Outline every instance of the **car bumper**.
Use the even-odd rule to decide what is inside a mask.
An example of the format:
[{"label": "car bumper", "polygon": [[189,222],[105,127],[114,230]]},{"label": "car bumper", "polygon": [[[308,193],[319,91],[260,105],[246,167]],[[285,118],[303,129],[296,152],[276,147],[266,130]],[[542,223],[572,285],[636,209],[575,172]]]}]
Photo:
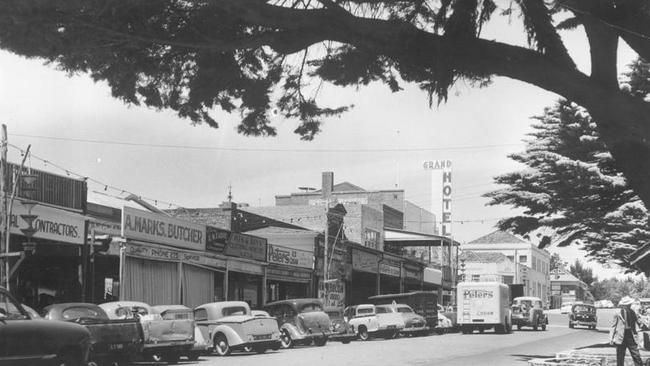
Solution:
[{"label": "car bumper", "polygon": [[430,328],[425,325],[424,326],[406,327],[401,329],[400,332],[406,334],[424,332],[430,330],[428,329]]},{"label": "car bumper", "polygon": [[574,320],[570,322],[574,325],[583,326],[595,326],[597,323],[597,321],[593,320]]},{"label": "car bumper", "polygon": [[272,349],[276,350],[280,348],[281,344],[280,340],[269,340],[267,341],[260,341],[248,342],[240,344],[235,346],[230,346],[234,350],[241,350],[248,347],[255,349]]}]

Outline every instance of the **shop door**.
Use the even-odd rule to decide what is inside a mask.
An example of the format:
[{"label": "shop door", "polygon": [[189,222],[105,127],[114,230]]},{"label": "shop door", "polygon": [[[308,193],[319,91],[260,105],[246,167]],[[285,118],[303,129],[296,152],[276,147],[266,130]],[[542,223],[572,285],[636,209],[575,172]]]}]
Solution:
[{"label": "shop door", "polygon": [[183,292],[183,305],[193,308],[206,303],[212,302],[214,295],[214,276],[213,271],[199,267],[187,264],[183,264]]},{"label": "shop door", "polygon": [[180,285],[178,271],[178,263],[172,262],[154,261],[126,256],[124,264],[124,274],[123,285],[121,300],[141,301],[153,305],[167,305],[180,303],[179,292]]}]

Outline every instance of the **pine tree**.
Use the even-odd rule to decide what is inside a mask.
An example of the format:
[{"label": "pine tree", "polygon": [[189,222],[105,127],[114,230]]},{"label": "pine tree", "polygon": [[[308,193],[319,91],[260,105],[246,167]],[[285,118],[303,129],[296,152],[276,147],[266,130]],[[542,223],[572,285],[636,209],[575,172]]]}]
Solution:
[{"label": "pine tree", "polygon": [[[590,257],[602,263],[616,263],[629,269],[626,256],[650,240],[647,211],[643,203],[631,188],[600,136],[600,131],[586,110],[572,102],[562,99],[544,110],[544,114],[534,118],[533,130],[524,152],[511,155],[512,159],[527,166],[524,170],[495,177],[495,181],[508,187],[487,194],[491,205],[504,204],[525,209],[523,214],[500,221],[498,227],[524,235],[540,229],[552,229],[552,242],[560,246],[573,244],[582,246]],[[625,75],[623,82],[625,90],[632,95],[645,98],[650,92],[650,64],[639,60],[632,64],[630,72]]]}]

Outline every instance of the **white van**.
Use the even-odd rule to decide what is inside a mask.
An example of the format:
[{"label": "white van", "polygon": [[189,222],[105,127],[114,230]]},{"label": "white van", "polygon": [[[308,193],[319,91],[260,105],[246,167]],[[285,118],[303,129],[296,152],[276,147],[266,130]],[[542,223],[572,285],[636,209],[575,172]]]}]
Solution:
[{"label": "white van", "polygon": [[512,329],[512,324],[510,304],[510,291],[507,285],[497,282],[463,282],[458,284],[457,289],[457,298],[458,304],[457,321],[463,334],[468,334],[476,330],[482,333],[484,330],[494,328],[496,333],[510,333]]}]

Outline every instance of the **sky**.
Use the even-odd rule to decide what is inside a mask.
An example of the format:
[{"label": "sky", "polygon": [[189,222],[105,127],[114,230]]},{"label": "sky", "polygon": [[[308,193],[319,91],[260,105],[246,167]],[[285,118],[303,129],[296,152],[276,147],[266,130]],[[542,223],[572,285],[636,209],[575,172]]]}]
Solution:
[{"label": "sky", "polygon": [[[277,117],[273,122],[279,133],[276,137],[245,137],[235,132],[240,115],[215,112],[220,128],[194,125],[170,112],[127,105],[113,98],[105,82],[95,83],[86,75],[69,75],[39,60],[27,59],[0,50],[0,122],[7,125],[10,144],[25,149],[30,143],[32,155],[27,164],[32,167],[64,175],[89,177],[89,197],[100,203],[130,192],[149,198],[160,207],[214,207],[226,200],[230,185],[234,201],[257,206],[274,205],[275,195],[297,192],[299,186],[320,187],[322,171],[333,171],[335,183],[347,181],[369,190],[400,188],[405,190],[406,199],[424,208],[439,211],[441,195],[432,182],[431,173],[423,169],[422,161],[448,159],[453,163],[452,233],[461,244],[492,232],[496,221],[517,212],[506,206],[486,206],[487,200],[480,195],[499,187],[493,184],[493,177],[523,168],[506,156],[523,150],[531,122],[530,117],[540,115],[545,107],[551,105],[557,96],[533,86],[505,78],[496,78],[490,87],[477,89],[461,83],[452,90],[448,102],[429,107],[428,96],[413,85],[403,85],[404,91],[392,94],[387,86],[378,84],[356,88],[324,87],[320,103],[333,106],[354,104],[354,108],[340,117],[327,119],[320,134],[311,142],[302,141],[293,132],[298,122]],[[485,29],[483,37],[513,44],[525,44],[525,37],[518,26],[501,21]],[[578,66],[588,72],[589,62],[584,33],[575,31],[562,34]],[[570,263],[584,255],[576,248],[552,249]],[[621,274],[620,268],[607,268],[588,262],[602,278]],[[619,71],[632,59],[632,52],[623,44],[620,49]],[[9,160],[17,162],[20,157],[19,149],[9,149]]]}]

